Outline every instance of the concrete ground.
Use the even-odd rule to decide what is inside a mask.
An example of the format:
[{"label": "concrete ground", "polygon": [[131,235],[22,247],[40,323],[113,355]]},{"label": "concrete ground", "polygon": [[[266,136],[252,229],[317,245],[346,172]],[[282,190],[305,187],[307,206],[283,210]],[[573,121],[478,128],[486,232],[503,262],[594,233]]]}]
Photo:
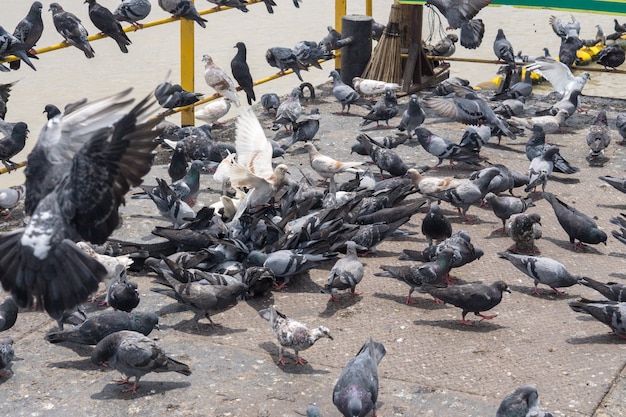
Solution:
[{"label": "concrete ground", "polygon": [[[146,374],[136,395],[124,393],[112,380],[120,376],[90,363],[91,347],[68,344],[51,345],[43,340],[44,333],[56,324],[43,313],[23,311],[14,327],[1,335],[15,338],[16,359],[11,376],[0,379],[0,414],[8,416],[238,416],[304,416],[307,405],[317,404],[325,417],[339,415],[332,403],[332,389],[342,368],[370,336],[385,345],[387,354],[380,365],[379,416],[422,416],[477,417],[494,416],[501,399],[520,385],[536,385],[543,408],[558,416],[581,417],[625,416],[625,342],[609,334],[609,328],[589,317],[572,311],[566,303],[582,296],[598,300],[602,296],[583,286],[567,287],[565,296],[556,296],[545,286],[541,296],[530,295],[534,282],[495,254],[513,244],[508,237],[497,232],[500,222],[489,208],[471,207],[469,214],[478,218],[474,223],[462,222],[454,209],[443,202],[444,213],[452,220],[453,230],[466,229],[485,254],[481,259],[453,271],[461,282],[492,282],[501,278],[513,289],[493,311],[499,317],[469,326],[458,323],[462,312],[453,306],[435,304],[428,295],[415,294],[416,305],[404,304],[408,286],[401,281],[373,276],[381,264],[402,264],[396,257],[406,248],[420,250],[428,244],[421,234],[387,240],[378,246],[378,253],[363,259],[367,274],[357,288],[363,295],[331,303],[320,291],[333,264],[329,262],[293,280],[285,290],[272,292],[267,298],[240,302],[234,308],[213,317],[222,328],[201,327],[200,333],[188,321],[193,315],[167,298],[150,291],[152,276],[148,273],[135,274],[142,298],[138,309],[160,314],[161,330],[151,334],[168,353],[191,366],[193,373],[189,378],[178,374]],[[626,196],[597,179],[598,174],[625,177],[625,148],[614,143],[620,139],[615,129],[604,167],[589,167],[585,135],[599,109],[606,109],[613,129],[616,112],[624,110],[623,101],[585,98],[584,106],[589,112],[572,115],[561,133],[547,135],[550,142],[560,146],[562,155],[582,171],[570,176],[555,174],[546,189],[594,218],[609,235],[608,244],[589,247],[584,253],[574,252],[548,203],[538,198],[532,211],[542,215],[543,238],[537,242],[543,256],[559,260],[572,272],[602,280],[622,282],[626,279],[626,247],[611,236],[609,218],[626,210]],[[327,84],[317,89],[318,98],[304,103],[305,112],[318,106],[323,117],[316,142],[322,153],[344,160],[368,160],[349,151],[366,110],[353,106],[351,117],[332,114],[340,109]],[[309,364],[276,366],[278,347],[268,323],[256,313],[274,302],[281,312],[312,326],[326,325],[335,339],[320,339],[314,346],[300,354]],[[127,239],[132,233],[140,242],[155,243],[148,231],[156,224],[164,224],[149,200],[129,200],[123,209],[124,225],[114,236]],[[526,172],[529,163],[524,154],[525,136],[514,142],[503,137],[502,145],[488,144],[481,153],[490,160]],[[420,166],[436,162],[416,143],[408,143],[397,149],[406,162]],[[441,122],[430,113],[425,125],[434,132],[458,141],[465,127],[455,123]],[[316,178],[298,143],[287,154],[284,161],[297,178],[300,170]],[[216,200],[218,187],[209,175],[203,175],[198,207]],[[471,171],[461,166],[451,169],[445,164],[428,175],[466,177]],[[404,228],[418,232],[424,214],[416,214]],[[396,129],[365,129],[369,135],[396,134]],[[233,137],[230,125],[214,132],[225,138]],[[153,177],[164,172],[157,166],[144,182],[154,183]],[[271,126],[271,117],[259,116],[264,126]],[[406,96],[399,101],[406,106]]]}]

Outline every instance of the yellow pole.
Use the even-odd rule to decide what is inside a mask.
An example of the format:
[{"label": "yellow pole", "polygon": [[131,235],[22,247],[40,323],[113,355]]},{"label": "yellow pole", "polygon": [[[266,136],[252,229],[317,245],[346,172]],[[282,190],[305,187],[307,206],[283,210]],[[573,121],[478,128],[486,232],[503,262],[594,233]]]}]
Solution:
[{"label": "yellow pole", "polygon": [[[335,29],[341,33],[342,29],[342,17],[347,14],[347,0],[335,0]],[[341,57],[340,55],[335,58],[335,69],[341,69]]]},{"label": "yellow pole", "polygon": [[[182,18],[180,21],[180,57],[181,87],[187,91],[195,91],[194,62],[194,28],[195,22]],[[189,107],[181,111],[181,126],[190,126],[194,125],[194,115],[193,108]]]},{"label": "yellow pole", "polygon": [[366,0],[366,3],[365,8],[366,12],[365,12],[367,16],[373,16],[372,0]]}]

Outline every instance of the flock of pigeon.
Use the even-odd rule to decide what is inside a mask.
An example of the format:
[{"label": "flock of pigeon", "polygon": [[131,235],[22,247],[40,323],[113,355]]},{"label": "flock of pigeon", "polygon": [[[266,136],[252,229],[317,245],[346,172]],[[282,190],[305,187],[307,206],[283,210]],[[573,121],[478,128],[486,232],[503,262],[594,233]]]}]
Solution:
[{"label": "flock of pigeon", "polygon": [[[121,372],[125,384],[136,378],[125,391],[136,392],[141,377],[150,372],[175,372],[190,376],[191,367],[167,355],[149,335],[158,324],[158,315],[133,311],[140,304],[138,286],[125,276],[129,264],[155,273],[156,293],[173,299],[195,313],[191,321],[202,334],[201,319],[219,327],[211,318],[247,298],[264,298],[290,284],[290,280],[311,269],[331,266],[323,291],[334,302],[342,302],[341,291],[358,298],[357,285],[371,275],[398,279],[409,286],[406,304],[414,303],[413,292],[430,294],[434,302],[454,305],[461,310],[461,323],[473,327],[469,312],[484,321],[497,317],[486,312],[496,307],[510,288],[503,279],[490,284],[457,282],[451,270],[481,259],[485,252],[472,244],[470,208],[487,204],[514,245],[496,254],[534,281],[533,294],[541,295],[538,284],[548,286],[558,297],[564,288],[582,284],[601,293],[606,301],[569,301],[572,311],[586,313],[605,324],[620,338],[626,338],[624,285],[612,282],[605,283],[569,271],[561,262],[541,255],[536,241],[543,236],[541,216],[530,211],[544,198],[576,251],[590,251],[587,245],[606,244],[608,237],[589,213],[583,213],[546,189],[555,172],[570,176],[582,171],[564,158],[559,147],[547,144],[547,136],[562,131],[580,106],[579,97],[590,75],[575,76],[566,63],[542,56],[520,69],[502,29],[494,41],[494,54],[505,63],[500,90],[491,95],[476,92],[465,79],[449,78],[421,97],[411,94],[403,111],[396,95],[399,85],[356,77],[349,86],[332,70],[332,96],[327,97],[348,120],[352,104],[363,108],[352,151],[367,158],[347,162],[320,151],[316,137],[324,116],[317,108],[303,115],[302,96],[306,83],[294,89],[284,101],[270,93],[260,98],[263,115],[249,108],[236,120],[234,145],[212,139],[218,117],[206,115],[211,125],[178,128],[162,123],[166,113],[157,112],[157,103],[166,110],[198,102],[199,95],[166,82],[156,87],[154,95],[134,103],[127,90],[103,99],[71,103],[62,111],[51,105],[45,108],[48,119],[28,160],[25,185],[0,192],[0,200],[25,198],[24,211],[31,218],[25,227],[0,235],[0,282],[9,295],[0,306],[0,331],[9,330],[18,318],[18,307],[45,309],[60,328],[45,335],[48,342],[95,345],[91,358],[95,365],[107,364]],[[339,375],[331,397],[342,416],[363,416],[376,409],[378,394],[378,365],[387,353],[382,343],[368,339]],[[155,228],[153,233],[169,241],[169,249],[157,254],[138,251],[122,256],[106,241],[121,222],[118,210],[132,186],[142,188],[133,198],[150,199],[173,226]],[[295,365],[307,363],[299,354],[321,338],[334,339],[327,326],[312,328],[283,314],[273,304],[257,313],[268,321],[279,344],[277,365],[286,365],[285,348],[293,349]],[[370,271],[360,260],[385,239],[408,234],[401,226],[418,219],[428,244],[423,250],[405,249],[395,265],[380,265],[381,271]],[[481,148],[495,136],[516,140],[528,134],[525,152],[530,164],[524,174],[480,155]],[[587,129],[589,171],[610,161],[604,153],[613,136],[603,109]],[[537,389],[524,385],[504,399],[496,416],[552,415],[539,409]],[[450,2],[432,2],[461,33],[461,44],[469,48],[480,45],[481,22],[470,19],[490,1],[482,0],[460,19],[449,14]],[[11,158],[22,149],[29,128],[23,123],[1,123],[0,157],[8,170],[17,168]],[[205,54],[205,82],[226,100],[240,106],[235,82]],[[560,99],[548,107],[529,109],[525,102],[534,93],[529,72],[536,71],[552,84]],[[159,178],[155,187],[141,184],[152,165],[153,152],[159,142],[173,148],[168,180]],[[250,105],[255,99],[244,43],[239,43],[230,68]],[[301,81],[300,70],[326,56],[316,54],[310,63],[271,47],[266,58],[282,71],[291,67]],[[194,210],[204,171],[213,171],[213,180],[221,186],[219,203]],[[94,294],[103,279],[107,285],[105,304],[116,310],[85,317],[81,304]],[[323,179],[321,185],[304,175],[297,181],[290,158],[300,143],[313,171]],[[469,126],[458,144],[438,133],[437,117]],[[412,144],[438,160],[435,166],[416,167],[400,149]],[[439,177],[429,173],[446,161],[474,171],[467,178]],[[579,36],[576,28],[552,18],[550,23],[566,43]],[[0,369],[10,366],[13,355],[13,339],[0,339]],[[288,137],[280,144],[268,138],[260,120],[273,117],[272,129]],[[467,230],[453,230],[449,217],[441,208],[454,206]],[[611,219],[620,229],[612,234],[626,244],[626,217]],[[620,112],[614,121],[619,136],[626,139],[626,114]],[[626,193],[626,180],[606,175],[599,178]],[[303,43],[292,50],[315,50],[328,41]],[[397,136],[369,136],[381,129],[398,129]],[[243,2],[214,2],[246,11]],[[50,6],[56,17],[64,11],[55,2]],[[128,44],[110,34],[123,51]],[[5,106],[11,85],[3,85]],[[524,187],[525,197],[514,195],[517,187]],[[19,58],[29,64],[29,48]],[[86,57],[94,51],[82,44]],[[320,415],[313,406],[306,414]],[[98,4],[88,0],[90,10]]]}]

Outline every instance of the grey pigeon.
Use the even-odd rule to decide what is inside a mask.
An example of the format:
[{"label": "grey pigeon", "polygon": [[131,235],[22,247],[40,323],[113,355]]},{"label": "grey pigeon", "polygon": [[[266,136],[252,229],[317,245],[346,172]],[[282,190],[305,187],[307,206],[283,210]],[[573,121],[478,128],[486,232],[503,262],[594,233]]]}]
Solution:
[{"label": "grey pigeon", "polygon": [[293,128],[293,124],[296,123],[302,112],[302,106],[300,102],[300,97],[301,93],[299,88],[295,87],[285,101],[280,104],[276,112],[275,120],[271,130],[278,130],[282,126],[284,126],[287,132],[291,132]]},{"label": "grey pigeon", "polygon": [[17,305],[11,296],[7,296],[4,301],[0,305],[0,332],[5,331],[13,327],[17,319],[18,313],[18,307]]},{"label": "grey pigeon", "polygon": [[313,405],[309,405],[307,408],[306,412],[306,416],[309,417],[321,417],[321,412],[319,408],[318,407]]},{"label": "grey pigeon", "polygon": [[589,216],[568,205],[550,193],[544,192],[543,197],[551,204],[559,223],[569,236],[570,243],[572,243],[575,250],[583,250],[583,243],[594,244],[604,243],[606,245],[607,236],[605,232],[599,229],[595,221]]},{"label": "grey pigeon", "polygon": [[0,378],[4,378],[8,373],[8,371],[11,367],[12,362],[14,358],[14,351],[13,344],[14,342],[12,338],[7,337],[0,339]]},{"label": "grey pigeon", "polygon": [[311,330],[304,324],[288,317],[284,314],[276,310],[273,304],[268,308],[259,311],[259,315],[263,318],[269,321],[273,331],[279,343],[279,358],[277,362],[278,365],[284,365],[288,363],[283,356],[284,349],[287,348],[293,349],[295,353],[295,359],[294,361],[296,365],[303,365],[308,362],[299,356],[299,352],[310,348],[315,342],[321,338],[326,338],[333,339],[328,328],[324,326],[319,326]]},{"label": "grey pigeon", "polygon": [[130,23],[136,30],[143,27],[143,24],[137,22],[147,17],[151,11],[151,4],[150,0],[122,0],[113,13],[114,16],[118,21]]},{"label": "grey pigeon", "polygon": [[568,37],[560,44],[559,51],[559,62],[565,65],[570,68],[573,66],[577,59],[577,51],[584,46],[584,42],[577,37]]},{"label": "grey pigeon", "polygon": [[496,413],[496,417],[552,417],[551,413],[541,411],[539,407],[539,402],[537,390],[534,386],[521,386],[512,393],[506,395],[502,401]]},{"label": "grey pigeon", "polygon": [[381,147],[389,149],[394,149],[403,144],[408,140],[408,136],[401,135],[391,136],[374,136],[372,137],[360,132],[357,136],[358,143],[353,144],[351,148],[351,153],[357,153],[365,156],[369,155],[369,153],[358,138],[358,136],[365,135],[363,136],[369,138],[372,142]]},{"label": "grey pigeon", "polygon": [[261,96],[260,101],[262,106],[266,113],[270,113],[273,110],[275,113],[280,105],[280,99],[278,95],[274,93],[266,93]]},{"label": "grey pigeon", "polygon": [[431,93],[426,97],[439,96],[446,96],[451,93],[454,93],[454,86],[468,86],[471,84],[468,80],[453,76],[443,80],[436,85],[432,93]]},{"label": "grey pigeon", "polygon": [[419,127],[414,130],[420,144],[424,150],[438,158],[438,162],[431,169],[438,167],[442,163],[444,159],[450,160],[451,166],[454,161],[464,162],[478,167],[480,164],[477,153],[474,152],[470,149],[458,145],[447,139],[435,134],[424,127]]},{"label": "grey pigeon", "polygon": [[107,293],[106,300],[109,306],[116,310],[123,311],[129,313],[138,306],[140,299],[137,282],[128,281],[127,276],[125,271],[117,277],[109,286]]},{"label": "grey pigeon", "polygon": [[446,57],[452,56],[456,50],[455,44],[459,39],[456,34],[451,33],[442,38],[437,44],[433,45],[428,45],[424,48],[427,55],[433,56]]},{"label": "grey pigeon", "polygon": [[622,139],[618,144],[622,145],[626,144],[626,113],[621,112],[617,114],[616,119],[616,128],[619,134]]},{"label": "grey pigeon", "polygon": [[249,11],[245,5],[246,1],[238,0],[207,0],[210,2],[214,4],[216,4],[216,8],[218,11],[221,10],[221,7],[229,7],[236,8],[241,11],[245,13]]},{"label": "grey pigeon", "polygon": [[57,31],[64,39],[68,43],[83,51],[83,52],[87,58],[93,58],[95,53],[88,40],[88,33],[78,17],[71,13],[64,10],[59,3],[51,3],[49,9],[52,13],[53,18],[53,22]]},{"label": "grey pigeon", "polygon": [[616,189],[624,193],[626,193],[626,178],[617,178],[610,176],[599,176],[598,178],[604,181]]},{"label": "grey pigeon", "polygon": [[15,163],[10,159],[23,150],[28,133],[29,132],[27,124],[23,122],[19,122],[14,125],[11,134],[6,137],[0,138],[0,160],[9,172],[18,168],[19,164]]},{"label": "grey pigeon", "polygon": [[275,0],[263,0],[263,4],[264,3],[269,14],[273,14],[274,13],[273,8],[273,6],[277,6],[277,4],[273,1]]},{"label": "grey pigeon", "polygon": [[595,290],[604,296],[609,300],[619,302],[626,302],[626,286],[620,283],[612,282],[603,283],[588,277],[583,277],[577,282],[580,284]]},{"label": "grey pigeon", "polygon": [[[530,161],[537,157],[541,156],[545,150],[550,146],[545,143],[545,133],[542,127],[536,124],[532,129],[532,134],[526,145],[525,152],[528,159]],[[559,152],[555,153],[552,158],[553,166],[553,171],[566,174],[571,174],[581,171],[578,167],[573,166],[566,160],[562,157],[559,149]]]},{"label": "grey pigeon", "polygon": [[363,279],[364,273],[364,265],[358,260],[357,249],[357,244],[350,240],[346,244],[346,256],[338,260],[331,269],[330,273],[327,279],[327,283],[321,291],[324,293],[330,293],[331,297],[331,301],[340,301],[334,296],[341,290],[350,289],[350,296],[356,296],[361,293],[356,292],[356,285]]},{"label": "grey pigeon", "polygon": [[300,71],[303,70],[308,71],[308,67],[299,60],[292,49],[284,47],[274,47],[267,50],[265,56],[267,63],[271,66],[279,69],[279,74],[284,74],[286,70],[291,69],[297,76],[300,81],[303,81]]},{"label": "grey pigeon", "polygon": [[563,111],[562,115],[566,118],[573,115],[579,107],[580,102],[581,91],[575,90],[570,93],[564,96],[557,102],[550,107],[546,109],[540,110],[535,111],[535,115],[540,116],[546,115],[551,114],[549,115],[557,116],[559,112]]},{"label": "grey pigeon", "polygon": [[484,126],[469,126],[464,133],[459,143],[459,146],[466,148],[478,154],[483,146],[488,143],[491,137],[491,128],[488,126],[482,125]]},{"label": "grey pigeon", "polygon": [[499,28],[493,45],[493,49],[494,53],[498,59],[503,61],[507,63],[511,69],[515,69],[515,55],[514,50],[511,43],[507,40],[503,30]]},{"label": "grey pigeon", "polygon": [[411,95],[411,96],[407,106],[407,109],[403,112],[401,120],[396,128],[402,132],[406,131],[409,138],[411,138],[413,134],[415,129],[421,125],[424,121],[426,117],[424,110],[420,106],[418,98],[415,94]]},{"label": "grey pigeon", "polygon": [[328,52],[339,49],[349,44],[349,38],[343,40],[341,34],[331,26],[327,26],[328,34],[319,42],[319,46],[324,50]]},{"label": "grey pigeon", "polygon": [[524,99],[528,97],[532,94],[533,88],[531,77],[531,71],[525,71],[523,80],[513,84],[509,86],[506,90],[499,94],[494,94],[491,99],[494,100],[519,99]]},{"label": "grey pigeon", "polygon": [[373,107],[370,101],[360,97],[359,93],[355,91],[352,87],[343,83],[339,74],[336,70],[332,70],[329,75],[333,80],[333,87],[332,91],[335,98],[341,103],[342,107],[340,114],[346,114],[350,112],[350,105],[355,104],[361,106],[369,110]]},{"label": "grey pigeon", "polygon": [[549,286],[553,290],[556,295],[564,295],[565,293],[557,289],[560,288],[574,286],[582,276],[568,272],[565,266],[559,262],[551,258],[510,253],[506,252],[497,252],[500,257],[506,259],[519,270],[534,280],[534,288],[532,292],[533,295],[542,295],[537,287],[539,283]]},{"label": "grey pigeon", "polygon": [[376,416],[376,404],[378,396],[379,387],[378,374],[378,366],[386,354],[386,350],[383,344],[375,341],[370,337],[370,340],[363,345],[355,357],[351,358],[342,371],[333,389],[333,403],[344,417],[363,417],[373,410],[373,415]]},{"label": "grey pigeon", "polygon": [[301,41],[296,44],[293,49],[292,49],[298,60],[304,64],[313,66],[319,69],[323,69],[318,61],[323,59],[326,60],[332,58],[332,53],[326,50],[319,46],[317,42],[313,41]]},{"label": "grey pigeon", "polygon": [[195,217],[195,213],[188,203],[182,200],[173,189],[169,186],[165,180],[158,178],[156,179],[158,186],[153,190],[148,190],[147,193],[155,204],[160,214],[173,222],[175,228],[179,228],[187,222]]},{"label": "grey pigeon", "polygon": [[551,58],[544,58],[538,57],[534,63],[526,67],[526,69],[540,73],[544,78],[548,80],[555,90],[564,98],[570,95],[575,91],[581,92],[585,85],[590,78],[590,73],[584,72],[578,76],[574,76],[568,66],[558,61]]},{"label": "grey pigeon", "polygon": [[[204,163],[199,160],[194,160],[191,164],[185,176],[179,180],[172,183],[169,186],[180,199],[191,206],[195,204],[200,188],[200,174],[204,169]],[[160,191],[161,186],[150,186],[142,185],[141,187],[146,193],[151,194],[161,199],[165,199],[166,196]],[[136,196],[139,197],[144,198],[142,194]]]},{"label": "grey pigeon", "polygon": [[604,66],[605,69],[615,69],[619,66],[623,64],[626,59],[626,55],[624,51],[620,45],[616,44],[611,44],[602,49],[597,55],[597,63]]},{"label": "grey pigeon", "polygon": [[611,217],[610,222],[619,226],[620,227],[619,231],[614,230],[611,232],[614,237],[622,243],[626,244],[626,214],[620,213],[622,217]]},{"label": "grey pigeon", "polygon": [[485,202],[489,204],[494,213],[502,222],[502,227],[501,232],[505,232],[505,225],[507,220],[513,215],[525,212],[530,207],[534,207],[533,199],[529,197],[525,198],[510,196],[498,196],[490,191],[484,198]]},{"label": "grey pigeon", "polygon": [[518,116],[525,112],[524,103],[524,98],[519,99],[505,99],[493,109],[496,114],[505,118],[509,118],[513,116]]},{"label": "grey pigeon", "polygon": [[130,330],[141,333],[147,336],[151,333],[154,328],[158,328],[159,319],[157,315],[151,312],[144,312],[134,311],[129,313],[122,311],[106,311],[96,315],[90,316],[83,322],[71,328],[60,331],[53,331],[46,334],[44,338],[51,343],[69,342],[86,345],[95,345],[106,336],[112,333],[123,330]]},{"label": "grey pigeon", "polygon": [[189,366],[168,356],[156,342],[140,333],[124,330],[109,335],[102,339],[96,346],[91,355],[91,361],[97,365],[107,364],[124,375],[123,383],[128,383],[130,377],[135,377],[134,384],[122,391],[135,393],[139,385],[140,378],[150,372],[176,372],[188,376],[192,373]]},{"label": "grey pigeon", "polygon": [[444,288],[440,288],[429,285],[423,285],[422,289],[431,295],[436,299],[446,303],[452,304],[462,309],[462,318],[460,322],[467,325],[472,325],[473,323],[465,318],[468,313],[472,312],[477,316],[481,317],[481,321],[495,318],[498,315],[485,315],[481,312],[487,311],[495,307],[501,302],[503,291],[510,292],[509,288],[504,281],[499,280],[489,285],[474,283],[450,286]]},{"label": "grey pigeon", "polygon": [[450,28],[455,29],[461,29],[460,34],[460,41],[461,45],[469,49],[475,49],[480,46],[484,35],[485,28],[481,19],[474,19],[478,12],[492,2],[492,0],[428,0],[426,4],[435,6],[447,20]]},{"label": "grey pigeon", "polygon": [[132,43],[122,28],[119,22],[115,18],[112,12],[107,8],[96,2],[96,0],[85,0],[85,2],[89,4],[88,10],[90,19],[94,25],[104,34],[115,40],[118,46],[123,53],[128,53],[128,48],[126,47]]},{"label": "grey pigeon", "polygon": [[288,284],[290,277],[305,272],[310,269],[318,267],[321,262],[335,258],[338,253],[316,254],[298,253],[297,251],[285,249],[266,254],[256,251],[252,251],[248,256],[248,262],[252,265],[268,267],[276,277],[284,279],[283,283],[279,285],[276,289],[282,289]]},{"label": "grey pigeon", "polygon": [[[43,6],[41,2],[35,0],[32,4],[26,17],[19,22],[14,30],[13,35],[23,46],[27,54],[32,52],[34,47],[39,40],[43,32],[44,25],[42,19],[42,12]],[[20,60],[10,62],[10,67],[12,70],[16,70],[20,68]]]},{"label": "grey pigeon", "polygon": [[433,246],[433,241],[442,241],[451,236],[452,232],[452,227],[450,222],[443,214],[439,205],[433,202],[430,207],[428,212],[422,221],[421,227],[421,231],[428,240],[429,246]]},{"label": "grey pigeon", "polygon": [[552,174],[554,166],[554,156],[561,150],[556,146],[552,145],[552,146],[545,147],[542,154],[532,159],[528,168],[529,181],[524,192],[528,192],[541,185],[543,191],[544,191],[550,175]]},{"label": "grey pigeon", "polygon": [[[147,97],[113,124],[96,130],[71,159],[70,169],[58,184],[36,204],[29,223],[26,227],[0,236],[1,257],[0,262],[0,276],[4,289],[11,292],[18,305],[43,307],[54,319],[60,318],[65,310],[71,309],[82,302],[97,289],[99,281],[105,277],[106,270],[100,263],[83,252],[74,242],[84,240],[100,244],[107,239],[120,222],[118,208],[129,188],[138,185],[151,166],[152,158],[151,152],[157,144],[152,140],[159,134],[153,129],[162,117],[155,117],[142,124],[137,124],[137,120],[145,117],[155,103]],[[30,192],[29,182],[43,181],[47,172],[27,171],[27,188]]]},{"label": "grey pigeon", "polygon": [[285,150],[297,142],[307,142],[312,140],[318,132],[320,124],[320,119],[321,117],[318,108],[312,108],[309,115],[300,115],[296,121],[292,123],[293,133],[290,139],[280,147]]},{"label": "grey pigeon", "polygon": [[12,128],[11,124],[4,122],[5,117],[7,112],[7,103],[9,99],[11,90],[17,81],[10,83],[4,83],[0,84],[0,133],[9,134]]},{"label": "grey pigeon", "polygon": [[556,35],[560,37],[562,41],[563,41],[569,37],[578,37],[580,33],[581,25],[579,21],[578,22],[572,13],[571,18],[571,22],[567,22],[556,16],[552,15],[549,18],[549,23],[553,30]]},{"label": "grey pigeon", "polygon": [[186,174],[188,170],[188,164],[186,158],[184,146],[183,142],[179,141],[176,146],[170,160],[170,164],[168,166],[168,174],[172,182],[178,181],[183,178]]},{"label": "grey pigeon", "polygon": [[256,99],[253,87],[254,87],[251,73],[246,60],[247,51],[246,46],[243,42],[237,42],[234,48],[237,48],[237,52],[235,56],[231,61],[231,71],[235,79],[241,88],[246,93],[248,105],[251,105]]},{"label": "grey pigeon", "polygon": [[581,301],[572,301],[568,302],[571,309],[577,312],[588,314],[594,318],[610,327],[615,335],[621,339],[626,339],[626,321],[623,319],[626,315],[626,303],[613,301],[593,301],[583,300]]},{"label": "grey pigeon", "polygon": [[525,213],[511,215],[506,224],[505,229],[508,236],[514,240],[515,244],[506,250],[515,253],[533,255],[539,254],[540,251],[535,244],[535,240],[542,238],[541,221],[541,216],[536,213],[525,214]]},{"label": "grey pigeon", "polygon": [[175,17],[179,17],[194,21],[199,24],[202,28],[206,28],[206,24],[207,20],[201,17],[198,12],[193,2],[189,0],[158,0],[159,6],[165,11],[171,14]]},{"label": "grey pigeon", "polygon": [[475,171],[469,176],[469,180],[475,180],[486,173],[492,168],[497,168],[499,172],[490,182],[488,186],[487,191],[495,194],[499,194],[508,190],[512,195],[512,191],[515,186],[515,179],[509,168],[502,164],[495,164],[478,171]]},{"label": "grey pigeon", "polygon": [[173,84],[167,81],[164,81],[155,88],[155,97],[161,106],[166,109],[172,109],[178,107],[188,106],[197,102],[202,98],[203,94],[201,93],[189,92],[185,90],[178,84]]},{"label": "grey pigeon", "polygon": [[[0,59],[3,59],[10,55],[14,55],[29,65],[34,71],[36,69],[30,60],[24,44],[16,37],[7,31],[0,25]],[[5,66],[0,64],[0,71],[5,72],[10,71]]]},{"label": "grey pigeon", "polygon": [[604,151],[610,143],[611,139],[611,134],[608,126],[606,113],[603,109],[598,114],[593,124],[588,129],[586,138],[587,144],[590,150],[588,158],[591,160],[596,159],[600,157],[604,157]]},{"label": "grey pigeon", "polygon": [[389,126],[389,120],[397,115],[399,111],[396,94],[391,88],[385,88],[385,96],[376,102],[376,103],[370,112],[364,116],[361,125],[362,127],[374,121],[377,123],[377,127],[380,126],[379,122],[384,120],[388,128]]},{"label": "grey pigeon", "polygon": [[408,167],[397,153],[391,149],[384,148],[374,141],[368,136],[364,134],[359,134],[357,137],[357,141],[361,144],[367,153],[380,170],[381,174],[381,178],[384,178],[383,171],[389,172],[393,176],[402,176],[406,174]]}]

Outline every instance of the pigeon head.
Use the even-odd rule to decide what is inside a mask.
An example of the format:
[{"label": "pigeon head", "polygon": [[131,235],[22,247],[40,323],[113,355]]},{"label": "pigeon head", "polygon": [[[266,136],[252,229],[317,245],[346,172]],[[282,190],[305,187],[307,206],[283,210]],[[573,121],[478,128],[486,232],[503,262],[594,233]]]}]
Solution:
[{"label": "pigeon head", "polygon": [[431,134],[431,132],[427,129],[423,127],[419,127],[415,129],[415,133],[419,140],[426,140]]},{"label": "pigeon head", "polygon": [[498,280],[492,285],[501,292],[506,292],[511,293],[511,291],[508,286],[504,281]]},{"label": "pigeon head", "polygon": [[207,54],[204,54],[202,57],[202,62],[206,65],[213,65],[213,60],[211,56]]},{"label": "pigeon head", "polygon": [[59,3],[54,2],[49,5],[49,11],[50,11],[54,14],[64,11],[62,7]]},{"label": "pigeon head", "polygon": [[594,228],[589,230],[589,233],[586,240],[585,241],[586,243],[595,244],[602,243],[606,246],[607,235],[605,232],[599,229]]},{"label": "pigeon head", "polygon": [[330,331],[327,327],[323,326],[319,326],[316,330],[316,332],[315,332],[318,339],[324,337],[328,338],[332,340],[334,339],[330,333]]},{"label": "pigeon head", "polygon": [[348,405],[348,410],[350,414],[351,417],[359,417],[361,414],[362,407],[362,403],[361,398],[357,396],[354,396],[349,400]]},{"label": "pigeon head", "polygon": [[339,74],[336,70],[332,70],[329,75],[329,77],[333,78],[333,80],[337,80],[340,79],[340,75]]}]

